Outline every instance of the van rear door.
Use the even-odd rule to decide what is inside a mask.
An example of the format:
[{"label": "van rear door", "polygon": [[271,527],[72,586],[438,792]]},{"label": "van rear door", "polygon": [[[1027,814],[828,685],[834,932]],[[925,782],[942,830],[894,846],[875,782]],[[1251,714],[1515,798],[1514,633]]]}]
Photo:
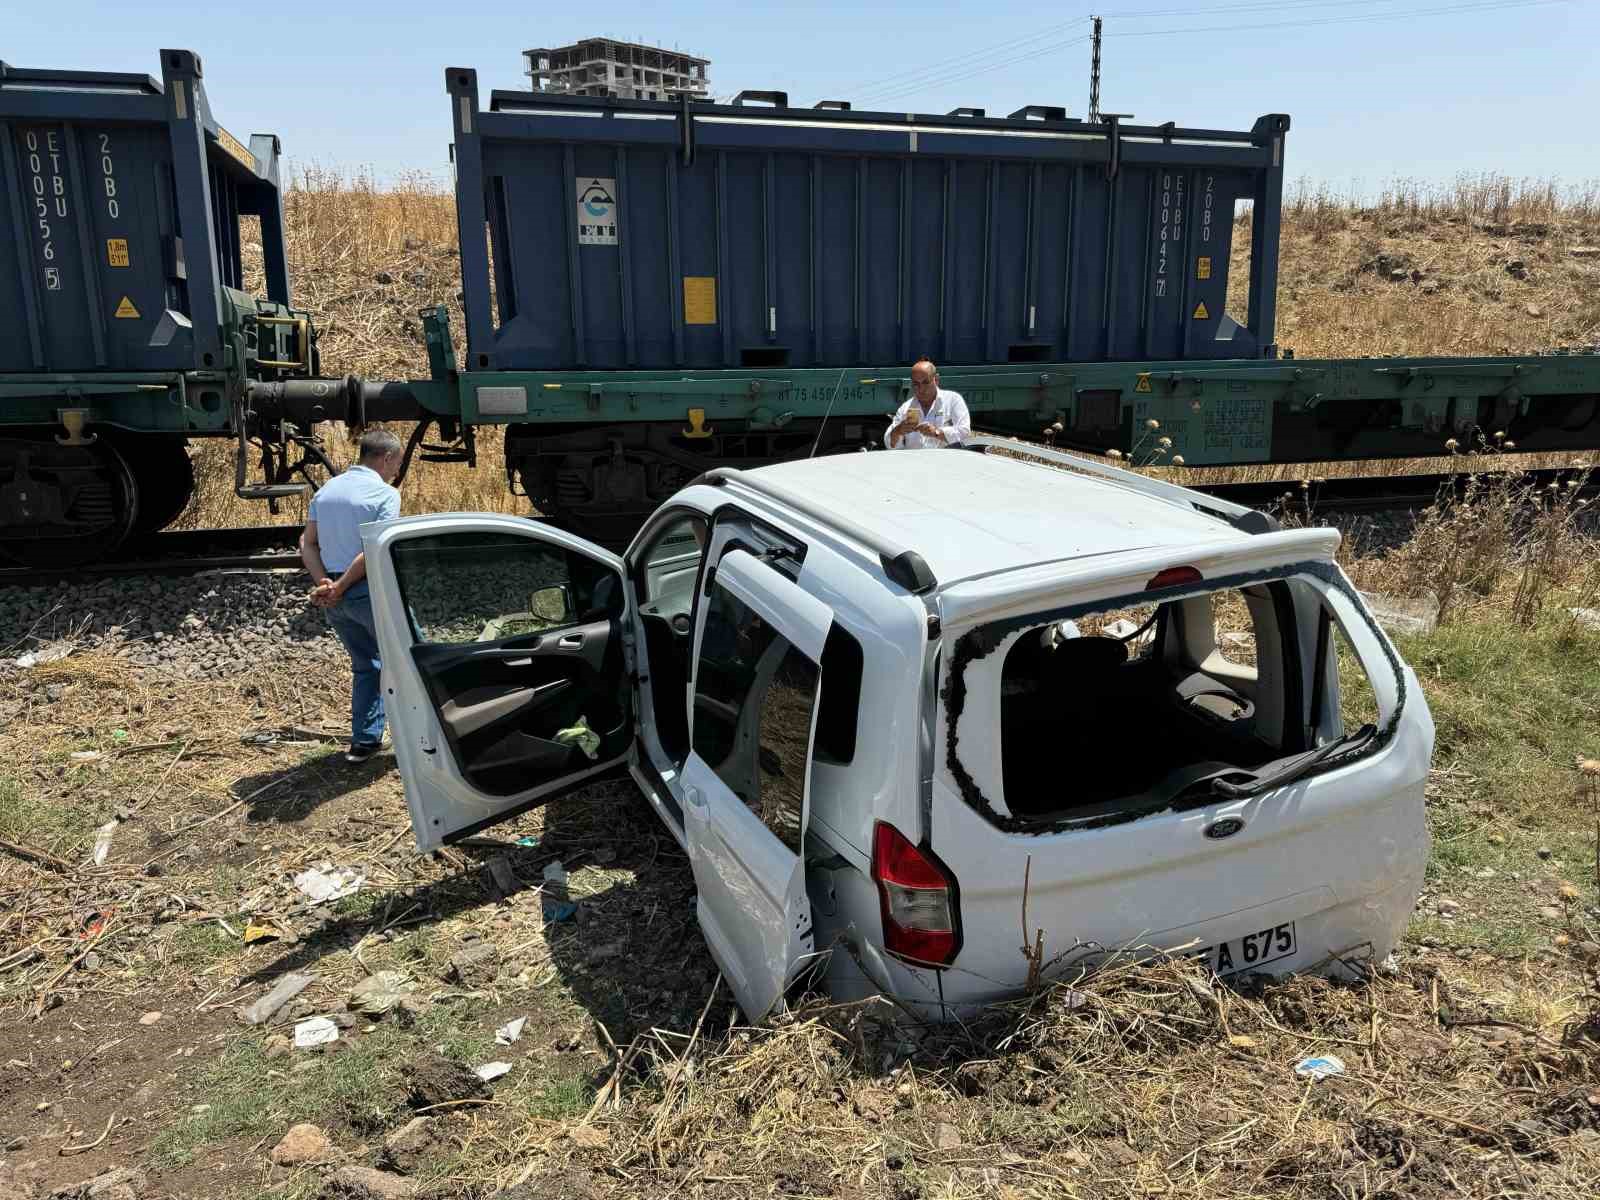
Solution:
[{"label": "van rear door", "polygon": [[[1057,974],[1120,951],[1201,953],[1219,975],[1247,969],[1286,971],[1389,950],[1409,919],[1428,851],[1421,799],[1434,733],[1416,682],[1332,559],[1339,535],[1329,530],[1298,530],[1057,565],[955,586],[941,598],[946,634],[938,712],[930,843],[959,881],[964,944],[944,983],[946,1000],[981,999],[1020,985],[1029,968],[1014,935],[1025,911],[1027,945],[1042,930],[1047,969]],[[1347,693],[1363,697],[1371,712],[1340,721],[1341,672]]]}]

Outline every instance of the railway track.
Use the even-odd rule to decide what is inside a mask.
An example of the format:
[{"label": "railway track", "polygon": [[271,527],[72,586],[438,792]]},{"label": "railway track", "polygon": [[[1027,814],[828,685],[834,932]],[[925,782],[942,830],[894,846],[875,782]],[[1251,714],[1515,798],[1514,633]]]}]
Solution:
[{"label": "railway track", "polygon": [[[129,540],[111,560],[75,567],[0,567],[0,586],[24,586],[76,577],[119,575],[181,575],[213,570],[266,570],[301,567],[297,546],[301,525],[270,526],[154,533]],[[1309,511],[1312,516],[1338,514],[1373,514],[1413,511],[1428,507],[1447,487],[1464,494],[1470,475],[1455,473],[1322,478],[1303,482],[1294,479],[1194,485],[1195,490],[1263,511]],[[1578,468],[1551,468],[1528,471],[1520,477],[1538,489],[1565,488],[1570,480],[1583,498],[1600,497],[1600,473]],[[607,545],[619,550],[626,544],[609,539]]]},{"label": "railway track", "polygon": [[[1249,507],[1270,511],[1283,508],[1313,514],[1371,514],[1412,511],[1428,507],[1447,489],[1453,489],[1458,499],[1464,495],[1473,476],[1465,473],[1444,473],[1350,477],[1328,477],[1303,483],[1297,479],[1217,484],[1193,485],[1196,490]],[[1600,495],[1600,471],[1566,467],[1537,469],[1521,473],[1517,478],[1538,489],[1563,488],[1571,480],[1582,498]]]},{"label": "railway track", "polygon": [[0,566],[0,586],[28,586],[78,577],[118,575],[181,575],[213,570],[264,570],[301,567],[297,541],[303,528],[299,524],[186,531],[166,531],[130,538],[109,560],[78,566]]}]

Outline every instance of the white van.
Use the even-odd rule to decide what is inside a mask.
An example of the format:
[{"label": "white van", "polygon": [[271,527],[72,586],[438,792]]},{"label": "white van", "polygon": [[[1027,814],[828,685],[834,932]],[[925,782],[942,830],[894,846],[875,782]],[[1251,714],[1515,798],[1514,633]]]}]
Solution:
[{"label": "white van", "polygon": [[1429,852],[1422,795],[1435,735],[1419,685],[1333,559],[1339,534],[1327,529],[1280,530],[1264,516],[1177,486],[1049,450],[978,437],[969,450],[832,456],[700,477],[658,510],[621,558],[576,536],[518,516],[426,514],[363,529],[395,750],[419,849],[425,852],[625,768],[690,858],[706,942],[747,1016],[759,1020],[809,971],[824,971],[836,996],[879,990],[933,1017],[950,1016],[1124,951],[1202,954],[1214,972],[1334,970],[1387,955],[1409,920]]}]

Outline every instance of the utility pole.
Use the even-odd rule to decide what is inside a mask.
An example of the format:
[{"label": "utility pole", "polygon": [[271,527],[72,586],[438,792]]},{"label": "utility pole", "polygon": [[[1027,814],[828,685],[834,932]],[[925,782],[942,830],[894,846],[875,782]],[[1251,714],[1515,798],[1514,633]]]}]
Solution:
[{"label": "utility pole", "polygon": [[1099,122],[1101,118],[1100,113],[1100,87],[1101,65],[1102,18],[1095,15],[1092,19],[1092,56],[1089,105],[1087,120],[1091,122]]}]

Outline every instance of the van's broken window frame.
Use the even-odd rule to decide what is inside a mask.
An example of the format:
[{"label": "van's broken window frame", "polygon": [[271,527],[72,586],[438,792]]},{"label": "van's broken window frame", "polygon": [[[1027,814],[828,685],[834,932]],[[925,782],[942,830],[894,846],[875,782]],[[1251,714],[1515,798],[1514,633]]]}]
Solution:
[{"label": "van's broken window frame", "polygon": [[[1163,604],[1171,601],[1299,578],[1312,578],[1346,598],[1372,634],[1394,679],[1395,699],[1393,709],[1372,735],[1316,764],[1295,782],[1351,765],[1380,752],[1392,740],[1408,702],[1406,676],[1398,653],[1343,572],[1336,565],[1321,560],[1278,565],[1258,571],[1223,575],[1161,589],[1144,590],[1056,607],[989,622],[967,631],[955,640],[940,697],[945,716],[945,765],[963,800],[1001,831],[1037,834],[1098,828],[1182,808],[1196,808],[1219,802],[1211,796],[1181,805],[1166,801],[1140,809],[1085,818],[1016,816],[995,806],[960,760],[958,728],[967,700],[966,668],[1000,651],[1011,633],[1136,605]],[[1337,625],[1342,623],[1319,596],[1319,606]]]}]

